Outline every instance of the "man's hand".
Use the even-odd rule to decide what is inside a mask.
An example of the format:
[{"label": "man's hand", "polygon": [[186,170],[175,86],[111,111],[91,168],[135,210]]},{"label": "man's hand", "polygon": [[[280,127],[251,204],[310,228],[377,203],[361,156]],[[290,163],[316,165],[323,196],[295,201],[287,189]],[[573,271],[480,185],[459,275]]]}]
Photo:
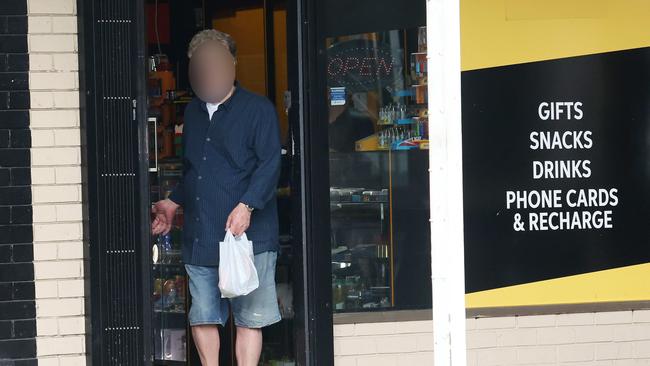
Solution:
[{"label": "man's hand", "polygon": [[170,231],[174,216],[177,209],[179,205],[168,199],[157,201],[152,208],[152,213],[154,217],[151,226],[152,234],[155,235],[161,234],[166,234]]},{"label": "man's hand", "polygon": [[228,217],[226,224],[226,230],[230,229],[231,233],[235,236],[239,236],[245,232],[248,228],[250,224],[250,220],[251,214],[247,208],[243,203],[239,203],[233,210]]}]

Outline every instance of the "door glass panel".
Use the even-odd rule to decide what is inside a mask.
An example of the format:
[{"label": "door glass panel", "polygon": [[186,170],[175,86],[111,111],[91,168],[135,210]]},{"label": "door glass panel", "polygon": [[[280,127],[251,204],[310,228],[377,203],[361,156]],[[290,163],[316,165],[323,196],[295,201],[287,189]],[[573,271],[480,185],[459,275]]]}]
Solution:
[{"label": "door glass panel", "polygon": [[335,312],[350,312],[431,307],[428,157],[428,137],[427,88],[425,28],[417,28],[326,38],[327,60],[326,64],[330,174],[330,234],[332,261],[332,288],[333,308]]}]

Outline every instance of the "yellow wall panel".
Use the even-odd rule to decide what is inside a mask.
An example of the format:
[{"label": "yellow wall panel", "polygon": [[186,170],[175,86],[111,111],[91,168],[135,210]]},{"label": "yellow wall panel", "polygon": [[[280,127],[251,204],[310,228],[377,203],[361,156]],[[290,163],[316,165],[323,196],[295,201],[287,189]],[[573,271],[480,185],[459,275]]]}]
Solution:
[{"label": "yellow wall panel", "polygon": [[469,70],[612,51],[650,46],[650,1],[642,0],[543,0],[461,0],[461,70]]}]

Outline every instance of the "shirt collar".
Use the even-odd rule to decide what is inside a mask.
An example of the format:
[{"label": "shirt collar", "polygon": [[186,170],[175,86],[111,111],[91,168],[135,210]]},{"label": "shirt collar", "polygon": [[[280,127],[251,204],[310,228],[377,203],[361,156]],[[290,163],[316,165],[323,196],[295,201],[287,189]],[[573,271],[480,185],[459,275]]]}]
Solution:
[{"label": "shirt collar", "polygon": [[[240,88],[240,85],[238,81],[234,81],[234,87],[235,87],[232,94],[228,99],[221,103],[221,106],[227,110],[230,110],[232,106],[233,101],[236,95],[237,95]],[[202,100],[199,99],[201,108],[207,113],[208,112],[206,102]]]}]

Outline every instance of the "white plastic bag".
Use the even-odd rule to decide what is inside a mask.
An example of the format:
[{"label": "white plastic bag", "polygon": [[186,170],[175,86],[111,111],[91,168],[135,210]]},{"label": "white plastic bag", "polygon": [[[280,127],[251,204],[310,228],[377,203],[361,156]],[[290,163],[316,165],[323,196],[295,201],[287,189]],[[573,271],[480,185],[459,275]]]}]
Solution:
[{"label": "white plastic bag", "polygon": [[245,233],[236,238],[228,229],[223,241],[220,243],[219,254],[220,252],[219,265],[219,287],[222,298],[231,298],[246,295],[256,289],[259,285],[258,275],[254,263],[254,256],[252,242],[248,240]]}]

